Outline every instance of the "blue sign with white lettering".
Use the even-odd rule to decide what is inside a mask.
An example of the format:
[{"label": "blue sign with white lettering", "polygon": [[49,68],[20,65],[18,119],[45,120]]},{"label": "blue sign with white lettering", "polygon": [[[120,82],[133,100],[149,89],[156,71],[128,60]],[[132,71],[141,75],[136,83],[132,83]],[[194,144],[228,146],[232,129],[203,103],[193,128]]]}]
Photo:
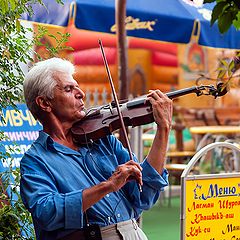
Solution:
[{"label": "blue sign with white lettering", "polygon": [[9,153],[11,157],[4,157],[4,161],[1,161],[0,168],[0,173],[4,169],[10,167],[10,161],[13,160],[12,167],[19,167],[20,161],[23,155],[28,149],[31,145],[33,141],[37,139],[39,132],[42,128],[41,124],[37,121],[34,118],[30,112],[27,108],[26,104],[17,104],[17,110],[10,107],[2,110],[4,120],[0,121],[0,131],[2,131],[4,135],[4,139],[0,142],[0,150],[3,160],[3,156],[6,152]]},{"label": "blue sign with white lettering", "polygon": [[[34,140],[38,139],[39,132],[42,128],[39,122],[36,121],[30,112],[25,104],[18,104],[16,109],[9,107],[2,110],[2,119],[0,122],[0,130],[3,134],[3,138],[0,143],[0,173],[4,174],[8,173],[9,169],[13,168],[14,169],[20,167],[20,161],[23,155],[29,148]],[[11,186],[14,186],[14,184],[9,186],[6,190],[12,202],[13,203],[19,199],[19,195],[14,193],[14,191],[11,191]],[[24,228],[21,231],[23,236],[27,235],[30,236],[31,232],[28,225],[27,229],[23,230]],[[14,183],[15,175],[11,172],[9,176],[12,183]],[[18,222],[22,226],[21,220]]]}]

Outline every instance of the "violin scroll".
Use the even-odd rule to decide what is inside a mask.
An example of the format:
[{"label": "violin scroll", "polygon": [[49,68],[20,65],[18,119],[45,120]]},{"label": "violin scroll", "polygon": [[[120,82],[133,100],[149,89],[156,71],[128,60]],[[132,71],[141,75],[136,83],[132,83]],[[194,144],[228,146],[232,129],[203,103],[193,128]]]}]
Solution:
[{"label": "violin scroll", "polygon": [[213,85],[204,85],[196,86],[196,92],[197,96],[206,95],[210,95],[215,97],[216,98],[222,96],[224,96],[229,90],[228,85],[222,82],[219,82],[216,87]]}]

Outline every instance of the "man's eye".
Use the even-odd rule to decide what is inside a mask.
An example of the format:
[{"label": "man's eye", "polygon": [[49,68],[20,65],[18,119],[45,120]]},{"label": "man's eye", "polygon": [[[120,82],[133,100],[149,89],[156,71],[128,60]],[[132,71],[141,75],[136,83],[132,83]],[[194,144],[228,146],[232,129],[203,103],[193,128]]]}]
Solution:
[{"label": "man's eye", "polygon": [[72,87],[70,86],[66,87],[65,86],[65,91],[68,92],[70,92],[72,89]]}]

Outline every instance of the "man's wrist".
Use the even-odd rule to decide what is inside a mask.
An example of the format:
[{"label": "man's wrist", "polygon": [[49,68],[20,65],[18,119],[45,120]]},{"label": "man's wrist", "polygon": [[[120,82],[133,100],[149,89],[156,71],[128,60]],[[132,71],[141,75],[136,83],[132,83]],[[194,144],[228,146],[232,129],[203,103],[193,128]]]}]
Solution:
[{"label": "man's wrist", "polygon": [[101,183],[103,189],[103,193],[104,192],[107,194],[115,191],[115,188],[112,180],[110,179],[107,180]]}]

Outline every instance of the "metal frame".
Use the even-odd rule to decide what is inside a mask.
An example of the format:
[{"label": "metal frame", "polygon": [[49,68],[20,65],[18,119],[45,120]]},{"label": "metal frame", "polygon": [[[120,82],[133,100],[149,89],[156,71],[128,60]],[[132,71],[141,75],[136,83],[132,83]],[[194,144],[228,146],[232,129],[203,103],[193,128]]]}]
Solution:
[{"label": "metal frame", "polygon": [[181,196],[180,217],[180,224],[181,230],[180,239],[183,240],[185,239],[185,227],[186,211],[185,213],[186,205],[186,182],[187,180],[198,179],[209,179],[219,177],[219,178],[240,177],[240,172],[230,173],[209,174],[196,175],[192,175],[188,176],[190,172],[193,168],[199,159],[207,152],[217,147],[224,147],[229,148],[236,152],[240,153],[240,149],[232,143],[224,142],[216,142],[214,143],[208,144],[208,145],[204,147],[196,153],[187,165],[181,176]]}]

